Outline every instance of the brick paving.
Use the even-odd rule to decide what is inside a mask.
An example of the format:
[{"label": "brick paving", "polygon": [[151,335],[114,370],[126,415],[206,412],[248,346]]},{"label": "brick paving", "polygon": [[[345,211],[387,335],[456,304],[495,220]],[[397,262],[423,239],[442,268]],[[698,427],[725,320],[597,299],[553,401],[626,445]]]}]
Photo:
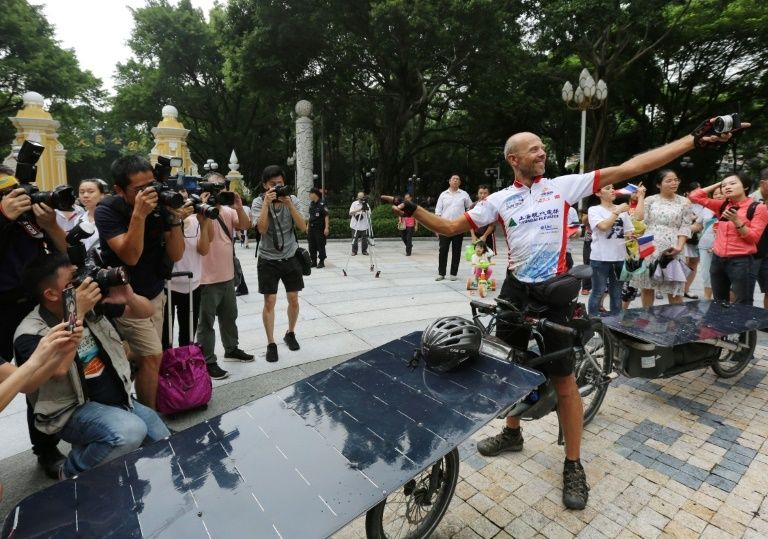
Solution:
[{"label": "brick paving", "polygon": [[[496,433],[504,423],[497,419],[460,447],[461,460],[460,479],[450,509],[433,536],[437,538],[643,538],[768,538],[768,383],[768,360],[759,358],[739,377],[719,380],[711,370],[696,371],[664,380],[615,379],[596,418],[584,430],[582,457],[591,489],[588,507],[583,511],[565,511],[561,499],[563,449],[556,445],[557,423],[554,415],[524,425],[525,449],[489,459],[478,454],[474,444],[482,437]],[[361,518],[338,534],[338,538],[365,537]],[[757,357],[768,358],[768,349],[758,346]]]}]

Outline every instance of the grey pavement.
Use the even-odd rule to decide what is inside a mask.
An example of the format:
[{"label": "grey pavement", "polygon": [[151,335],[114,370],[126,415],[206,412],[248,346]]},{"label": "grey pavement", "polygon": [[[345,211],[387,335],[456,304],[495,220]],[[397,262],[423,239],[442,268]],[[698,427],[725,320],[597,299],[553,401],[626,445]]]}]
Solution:
[{"label": "grey pavement", "polygon": [[[556,445],[557,423],[553,416],[523,426],[527,445],[522,452],[489,459],[476,454],[475,440],[497,431],[502,423],[497,419],[461,447],[461,479],[449,511],[434,537],[768,537],[768,503],[766,499],[768,468],[767,350],[760,346],[751,368],[737,378],[719,381],[711,371],[699,371],[665,380],[645,381],[619,378],[611,387],[599,414],[584,434],[582,457],[591,487],[590,503],[584,512],[565,511],[560,500],[563,450]],[[241,347],[258,356],[254,364],[220,362],[232,375],[217,383],[209,409],[167,420],[177,431],[281,388],[361,352],[423,327],[435,317],[452,314],[469,315],[466,281],[470,266],[462,260],[458,280],[435,282],[437,247],[435,239],[416,240],[413,256],[405,258],[401,242],[379,240],[375,250],[381,275],[377,279],[369,270],[369,257],[350,257],[346,277],[341,273],[348,260],[348,242],[330,242],[327,268],[313,271],[301,296],[301,312],[296,334],[303,348],[295,353],[279,343],[280,362],[269,365],[263,358],[266,342],[260,316],[263,303],[257,290],[253,250],[237,248],[252,294],[238,298]],[[27,438],[23,399],[17,398],[0,416],[3,443],[0,449],[0,480],[5,486],[5,498],[0,504],[2,517],[24,496],[52,484],[36,466]],[[284,294],[278,297],[276,331],[278,342],[287,325]],[[364,522],[360,518],[337,535],[341,537],[364,537]],[[578,263],[581,250],[578,243],[573,250]],[[755,305],[763,304],[757,293]]]}]

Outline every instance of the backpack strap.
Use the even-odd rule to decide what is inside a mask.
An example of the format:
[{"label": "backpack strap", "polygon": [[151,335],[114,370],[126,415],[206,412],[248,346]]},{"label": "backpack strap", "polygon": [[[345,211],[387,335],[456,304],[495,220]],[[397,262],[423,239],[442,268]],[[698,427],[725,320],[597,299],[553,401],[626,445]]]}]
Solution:
[{"label": "backpack strap", "polygon": [[747,211],[746,215],[748,220],[751,221],[753,218],[756,211],[756,209],[760,203],[756,201],[753,201],[748,208]]},{"label": "backpack strap", "polygon": [[719,211],[719,214],[722,215],[726,209],[728,205],[729,201],[726,199],[722,204]]}]

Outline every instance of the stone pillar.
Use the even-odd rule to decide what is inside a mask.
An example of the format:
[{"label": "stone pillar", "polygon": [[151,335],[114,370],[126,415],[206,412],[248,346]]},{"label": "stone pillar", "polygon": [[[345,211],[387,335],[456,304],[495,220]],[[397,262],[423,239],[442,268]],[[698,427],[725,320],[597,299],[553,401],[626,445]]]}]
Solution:
[{"label": "stone pillar", "polygon": [[297,115],[296,122],[296,194],[299,200],[300,210],[304,215],[308,216],[309,200],[309,191],[313,186],[313,154],[314,144],[312,119],[310,117],[313,108],[309,101],[301,100],[295,105],[295,111]]},{"label": "stone pillar", "polygon": [[238,192],[241,196],[245,195],[247,197],[249,193],[243,182],[243,176],[239,171],[239,163],[234,149],[231,154],[228,166],[230,170],[226,175],[226,179],[230,181],[230,190]]},{"label": "stone pillar", "polygon": [[41,190],[46,191],[67,183],[66,158],[66,151],[58,139],[57,130],[61,123],[53,119],[49,112],[44,110],[44,97],[37,92],[28,92],[23,95],[23,106],[15,117],[9,118],[16,129],[16,135],[12,145],[12,151],[3,162],[5,165],[15,169],[16,165],[15,154],[26,139],[44,145],[45,149],[37,164],[37,176],[35,184]]},{"label": "stone pillar", "polygon": [[[163,119],[151,131],[155,138],[155,144],[152,149],[150,155],[150,160],[153,164],[157,164],[157,157],[160,155],[171,157],[180,157],[183,159],[182,170],[185,174],[195,175],[196,171],[196,166],[193,162],[186,141],[189,132],[178,119],[178,111],[173,105],[167,105],[162,108],[162,113]],[[172,170],[171,173],[176,174],[179,170]]]}]

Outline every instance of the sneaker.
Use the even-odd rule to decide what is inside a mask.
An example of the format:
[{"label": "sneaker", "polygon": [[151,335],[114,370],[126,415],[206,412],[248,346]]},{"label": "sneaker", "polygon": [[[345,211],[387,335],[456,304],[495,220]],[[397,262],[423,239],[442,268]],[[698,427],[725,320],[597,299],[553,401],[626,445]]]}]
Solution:
[{"label": "sneaker", "polygon": [[320,269],[321,269],[325,267],[324,263],[322,260],[318,263],[317,268]]},{"label": "sneaker", "polygon": [[445,276],[441,275],[438,275],[435,279],[435,281],[441,281],[445,279]]},{"label": "sneaker", "polygon": [[522,450],[524,441],[520,429],[511,429],[505,426],[500,434],[484,439],[477,443],[478,452],[482,455],[487,456],[495,456],[503,452],[518,452]]},{"label": "sneaker", "polygon": [[267,345],[266,360],[268,362],[278,362],[278,356],[277,345],[274,343],[270,343]]},{"label": "sneaker", "polygon": [[254,355],[249,354],[238,348],[225,353],[225,359],[232,359],[237,360],[243,362],[253,362],[255,358],[254,359]]},{"label": "sneaker", "polygon": [[566,459],[563,472],[563,502],[567,509],[581,510],[585,508],[588,498],[589,487],[586,480],[586,476],[583,467],[579,461],[569,461]]},{"label": "sneaker", "polygon": [[456,275],[451,275],[450,278],[451,281],[456,281],[458,279]]},{"label": "sneaker", "polygon": [[64,455],[55,446],[52,451],[47,451],[37,457],[38,464],[42,467],[46,476],[57,481],[59,478],[59,473],[66,459]]},{"label": "sneaker", "polygon": [[218,380],[227,378],[229,376],[228,372],[219,367],[218,363],[207,364],[207,370],[209,375],[212,379],[216,379]]},{"label": "sneaker", "polygon": [[300,349],[300,346],[296,339],[294,332],[287,332],[285,335],[283,340],[291,351],[295,351]]}]

